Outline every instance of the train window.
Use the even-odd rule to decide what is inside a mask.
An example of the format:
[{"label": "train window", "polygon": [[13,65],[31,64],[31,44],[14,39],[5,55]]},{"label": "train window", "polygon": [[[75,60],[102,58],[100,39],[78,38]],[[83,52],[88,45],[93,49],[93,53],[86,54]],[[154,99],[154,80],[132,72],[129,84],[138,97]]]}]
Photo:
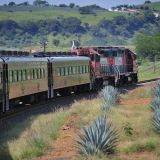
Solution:
[{"label": "train window", "polygon": [[68,75],[68,67],[65,67],[65,75]]},{"label": "train window", "polygon": [[71,73],[72,75],[73,73],[73,67],[72,65],[70,69]]},{"label": "train window", "polygon": [[82,74],[82,70],[83,70],[82,66],[80,66],[80,74]]},{"label": "train window", "polygon": [[112,53],[113,57],[117,57],[117,51],[113,51]]},{"label": "train window", "polygon": [[41,69],[39,67],[38,71],[39,69],[39,78],[41,79],[42,78],[41,75]]},{"label": "train window", "polygon": [[23,70],[21,70],[21,81],[23,81]]},{"label": "train window", "polygon": [[83,73],[83,66],[80,66],[80,73]]},{"label": "train window", "polygon": [[44,72],[44,68],[42,68],[41,71],[42,78],[44,78],[45,77]]},{"label": "train window", "polygon": [[73,74],[76,74],[76,66],[73,66],[72,68]]},{"label": "train window", "polygon": [[86,66],[87,67],[85,64],[83,71],[84,69],[84,73],[88,73],[87,72]]},{"label": "train window", "polygon": [[12,72],[14,73],[13,77],[13,82],[17,82],[17,71],[16,70]]},{"label": "train window", "polygon": [[12,84],[13,80],[13,74],[14,76],[13,71],[9,71],[9,80]]},{"label": "train window", "polygon": [[112,55],[112,50],[108,50],[104,51],[104,57],[111,57]]},{"label": "train window", "polygon": [[43,72],[42,75],[43,73],[43,78],[45,78],[45,69],[43,67],[42,72]]},{"label": "train window", "polygon": [[90,66],[87,66],[87,71],[89,74],[90,70]]},{"label": "train window", "polygon": [[75,66],[75,74],[78,74],[78,66]]},{"label": "train window", "polygon": [[80,72],[84,73],[84,72],[83,68],[84,70],[83,66],[81,66],[81,70],[83,71]]},{"label": "train window", "polygon": [[94,61],[94,55],[93,54],[91,55],[90,56],[91,61]]},{"label": "train window", "polygon": [[38,79],[38,71],[39,70],[35,69],[35,79]]},{"label": "train window", "polygon": [[61,67],[60,74],[62,76],[66,75],[65,74],[65,68],[63,67]]},{"label": "train window", "polygon": [[100,55],[95,54],[97,55],[95,55],[95,60],[96,62],[100,62]]},{"label": "train window", "polygon": [[22,81],[22,73],[21,72],[23,71],[19,70],[18,73],[18,81]]},{"label": "train window", "polygon": [[83,73],[87,73],[86,70],[86,65],[84,65],[83,68]]},{"label": "train window", "polygon": [[27,80],[30,80],[31,78],[30,74],[30,70],[27,70]]},{"label": "train window", "polygon": [[72,75],[72,67],[70,67],[72,66],[68,67],[69,73],[69,75]]},{"label": "train window", "polygon": [[78,66],[78,74],[80,74],[80,66]]},{"label": "train window", "polygon": [[33,69],[30,69],[30,79],[33,80]]},{"label": "train window", "polygon": [[131,61],[132,57],[131,52],[129,52],[128,55],[128,59],[130,59]]},{"label": "train window", "polygon": [[33,79],[36,79],[37,78],[36,74],[36,70],[34,68],[33,71]]},{"label": "train window", "polygon": [[61,68],[57,68],[56,70],[56,74],[59,76],[61,76]]},{"label": "train window", "polygon": [[22,70],[22,80],[25,81],[25,70]]},{"label": "train window", "polygon": [[79,74],[83,73],[82,72],[82,66],[78,66]]},{"label": "train window", "polygon": [[38,75],[39,77],[38,73],[38,69],[35,69],[35,79],[38,79]]},{"label": "train window", "polygon": [[41,74],[41,78],[44,78],[43,72],[43,68],[40,69]]},{"label": "train window", "polygon": [[42,73],[42,68],[39,69],[40,75],[41,80],[43,78]]},{"label": "train window", "polygon": [[19,81],[19,77],[18,73],[19,74],[17,69],[16,74],[17,78],[16,76],[17,83]]},{"label": "train window", "polygon": [[37,69],[37,78],[40,79],[40,69]]}]

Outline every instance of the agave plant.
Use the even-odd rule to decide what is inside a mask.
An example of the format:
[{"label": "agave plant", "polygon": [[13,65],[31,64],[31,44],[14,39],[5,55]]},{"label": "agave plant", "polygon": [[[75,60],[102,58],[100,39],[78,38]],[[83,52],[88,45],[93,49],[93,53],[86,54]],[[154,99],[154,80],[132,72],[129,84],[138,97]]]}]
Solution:
[{"label": "agave plant", "polygon": [[154,128],[157,133],[160,133],[160,110],[157,110],[154,114],[152,121],[153,125]]},{"label": "agave plant", "polygon": [[153,111],[160,110],[160,97],[156,97],[152,100],[151,104],[151,108]]},{"label": "agave plant", "polygon": [[111,123],[107,122],[106,117],[107,116],[99,116],[88,128],[84,128],[82,132],[79,136],[79,139],[77,140],[79,151],[87,156],[90,155],[95,155],[101,153],[107,154],[112,153],[115,151],[116,146],[118,138],[117,132],[114,128],[113,130]]},{"label": "agave plant", "polygon": [[101,111],[105,114],[107,114],[105,113],[109,111],[109,110],[112,106],[108,103],[104,101],[103,101],[100,107],[101,107]]},{"label": "agave plant", "polygon": [[103,88],[99,95],[100,95],[100,96],[102,99],[102,108],[101,106],[102,110],[104,110],[102,109],[109,110],[107,109],[115,105],[119,100],[119,93],[117,89],[116,89],[112,86],[105,86],[107,87]]},{"label": "agave plant", "polygon": [[153,93],[155,97],[160,97],[160,80],[158,80],[155,87],[154,86]]}]

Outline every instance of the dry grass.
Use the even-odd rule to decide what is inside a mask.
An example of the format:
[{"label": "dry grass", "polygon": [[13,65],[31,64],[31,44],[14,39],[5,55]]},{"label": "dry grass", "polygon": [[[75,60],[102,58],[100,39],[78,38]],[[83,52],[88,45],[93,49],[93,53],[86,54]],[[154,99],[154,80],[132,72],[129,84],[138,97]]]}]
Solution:
[{"label": "dry grass", "polygon": [[59,131],[62,126],[67,118],[69,114],[69,112],[65,111],[59,111],[55,113],[50,113],[45,115],[41,115],[37,117],[33,117],[27,120],[22,124],[18,123],[13,125],[8,132],[6,132],[0,137],[4,140],[1,141],[0,152],[0,159],[8,160],[10,159],[15,160],[30,159],[33,157],[39,156],[43,154],[52,141],[56,139]]},{"label": "dry grass", "polygon": [[142,87],[144,86],[140,87],[132,91],[127,95],[128,94],[122,95],[123,100],[124,99],[131,99],[131,100],[135,99],[146,98],[150,98],[152,94],[153,90],[152,92],[152,88],[148,87]]}]

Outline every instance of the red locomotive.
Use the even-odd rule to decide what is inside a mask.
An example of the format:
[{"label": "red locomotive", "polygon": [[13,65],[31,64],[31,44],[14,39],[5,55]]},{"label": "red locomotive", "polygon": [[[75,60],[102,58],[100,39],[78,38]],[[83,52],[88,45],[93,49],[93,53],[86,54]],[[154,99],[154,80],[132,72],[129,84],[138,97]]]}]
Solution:
[{"label": "red locomotive", "polygon": [[133,83],[137,83],[138,80],[137,75],[138,69],[136,59],[136,54],[134,53],[130,50],[126,48],[122,47],[86,47],[84,48],[80,48],[72,49],[71,51],[75,53],[75,52],[80,56],[85,56],[90,57],[91,61],[91,67],[92,71],[91,73],[93,78],[92,79],[96,85],[94,85],[98,87],[104,84],[109,84],[117,86],[124,84]]}]

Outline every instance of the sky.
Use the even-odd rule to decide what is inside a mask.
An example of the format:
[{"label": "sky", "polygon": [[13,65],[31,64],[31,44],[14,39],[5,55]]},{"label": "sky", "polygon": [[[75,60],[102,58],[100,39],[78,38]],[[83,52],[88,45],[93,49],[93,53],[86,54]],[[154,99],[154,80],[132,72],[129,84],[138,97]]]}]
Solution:
[{"label": "sky", "polygon": [[[108,8],[119,5],[120,4],[131,4],[129,5],[133,4],[131,5],[136,4],[141,4],[145,2],[145,0],[46,0],[51,4],[57,5],[60,4],[66,4],[75,3],[77,5],[82,6],[87,5],[96,4],[102,7],[107,8]],[[0,4],[2,5],[3,4],[7,4],[11,1],[14,1],[16,3],[20,3],[26,1],[30,2],[28,3],[33,3],[34,0],[0,0]],[[160,0],[151,0],[152,2],[159,1],[160,1]]]}]

